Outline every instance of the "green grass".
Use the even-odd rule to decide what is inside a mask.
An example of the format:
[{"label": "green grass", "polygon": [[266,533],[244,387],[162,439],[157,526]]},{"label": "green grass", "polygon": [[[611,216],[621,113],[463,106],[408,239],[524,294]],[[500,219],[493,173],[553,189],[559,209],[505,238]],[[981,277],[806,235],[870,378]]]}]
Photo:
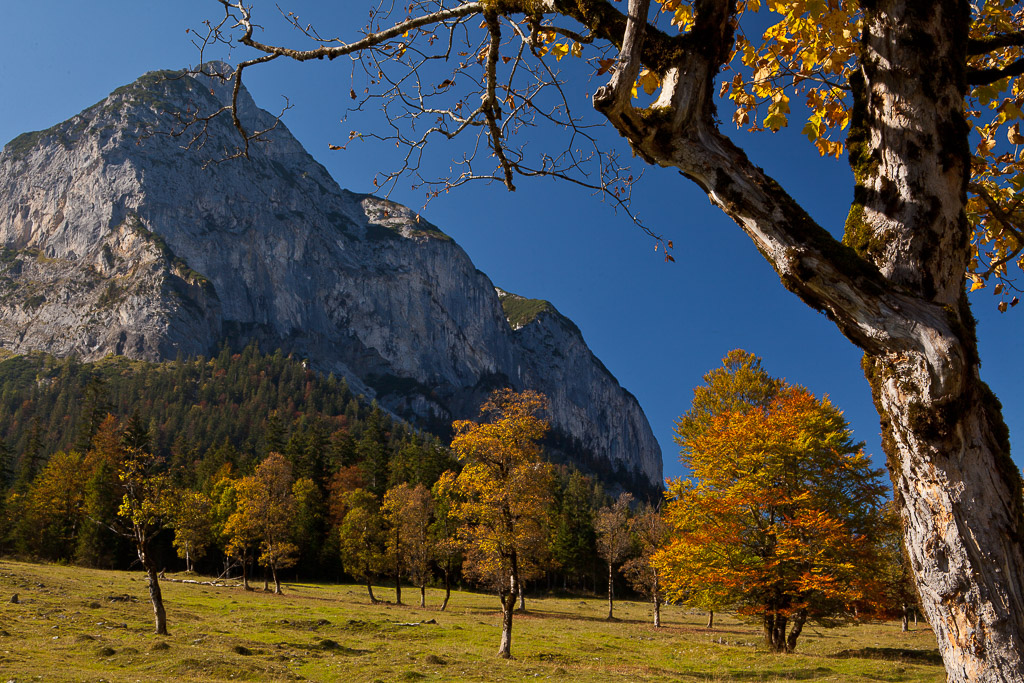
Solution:
[{"label": "green grass", "polygon": [[512,329],[518,329],[532,322],[541,313],[553,310],[553,306],[547,300],[525,298],[508,292],[502,292],[499,296],[504,313]]},{"label": "green grass", "polygon": [[[878,624],[832,630],[806,629],[795,655],[768,655],[755,628],[726,615],[716,616],[716,629],[703,629],[706,617],[674,606],[664,609],[662,629],[651,626],[648,604],[617,602],[618,621],[605,621],[605,600],[574,598],[527,599],[528,613],[516,616],[513,634],[514,661],[498,660],[499,614],[494,596],[464,592],[454,593],[447,612],[437,612],[441,591],[427,591],[428,608],[369,603],[364,586],[285,584],[286,595],[163,581],[170,636],[152,636],[152,613],[142,572],[111,572],[0,561],[0,667],[5,680],[164,681],[518,681],[529,679],[564,681],[945,681],[931,631],[924,627],[903,635],[895,623]],[[403,591],[406,601],[418,602],[418,590]],[[378,597],[393,599],[393,590],[377,588]],[[15,592],[20,603],[8,602]]]}]

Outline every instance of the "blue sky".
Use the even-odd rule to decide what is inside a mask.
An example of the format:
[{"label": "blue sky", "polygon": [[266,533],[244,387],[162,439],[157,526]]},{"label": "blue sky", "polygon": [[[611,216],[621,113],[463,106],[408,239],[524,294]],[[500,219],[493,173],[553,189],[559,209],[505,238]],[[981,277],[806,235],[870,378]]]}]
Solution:
[{"label": "blue sky", "polygon": [[[828,321],[782,288],[777,277],[745,236],[689,181],[666,169],[647,168],[634,190],[634,207],[649,227],[675,242],[675,264],[665,263],[648,237],[587,190],[549,180],[520,180],[514,194],[497,185],[472,185],[432,200],[422,215],[452,236],[498,287],[529,297],[548,299],[579,326],[593,351],[642,405],[663,448],[666,476],[683,474],[672,439],[672,421],[689,407],[693,389],[730,349],[743,348],[761,356],[768,372],[832,397],[878,464],[883,464],[877,415],[859,365],[860,353]],[[85,3],[56,0],[46,3],[7,3],[0,31],[0,145],[25,131],[44,129],[75,114],[146,71],[194,64],[199,56],[185,31],[220,15],[215,0],[184,0],[174,3],[122,2]],[[345,141],[351,128],[373,125],[373,119],[343,118],[348,101],[350,67],[344,59],[328,64],[275,63],[249,72],[248,88],[261,107],[276,112],[287,95],[293,107],[284,118],[289,129],[345,188],[365,193],[390,151],[366,142],[334,153],[326,145]],[[852,194],[852,178],[845,160],[822,160],[799,134],[800,124],[779,134],[734,135],[752,159],[778,180],[823,225],[839,236]],[[979,325],[983,377],[1001,398],[1012,434],[1023,433],[1024,373],[1017,353],[1024,311],[999,314],[987,289],[972,298]],[[322,26],[327,33],[351,36],[365,16],[364,3],[347,2]],[[418,209],[423,205],[423,191],[414,192],[402,182],[390,198]],[[427,152],[432,162],[445,167],[453,151],[438,143]],[[601,141],[624,149],[617,135],[608,128]],[[206,56],[234,61],[240,56],[221,51]],[[318,4],[307,0],[292,4],[301,13]],[[579,86],[592,91],[600,81]],[[542,130],[536,144],[547,141]]]}]

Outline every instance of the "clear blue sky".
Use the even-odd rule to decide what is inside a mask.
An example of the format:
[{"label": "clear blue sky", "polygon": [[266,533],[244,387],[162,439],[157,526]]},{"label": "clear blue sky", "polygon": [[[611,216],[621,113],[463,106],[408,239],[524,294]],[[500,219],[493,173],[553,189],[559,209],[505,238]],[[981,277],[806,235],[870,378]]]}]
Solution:
[{"label": "clear blue sky", "polygon": [[[882,465],[878,420],[859,363],[861,354],[826,319],[789,294],[746,237],[697,188],[674,172],[649,167],[634,193],[635,206],[645,223],[675,242],[675,264],[665,263],[650,239],[586,190],[548,180],[521,180],[515,194],[499,186],[473,185],[432,201],[422,213],[454,238],[496,285],[524,296],[547,299],[578,324],[592,350],[640,401],[663,448],[667,477],[682,474],[672,436],[672,421],[689,407],[693,387],[732,348],[744,348],[761,356],[768,372],[832,397],[878,464]],[[117,0],[89,3],[56,0],[45,3],[6,3],[0,33],[0,145],[24,131],[44,129],[75,114],[146,71],[195,64],[199,56],[185,31],[220,15],[215,0],[182,0],[173,4]],[[253,71],[247,85],[260,106],[276,112],[287,95],[293,106],[284,123],[344,188],[371,192],[371,179],[390,151],[368,143],[340,152],[329,152],[326,144],[343,142],[352,128],[371,125],[367,120],[341,122],[348,99],[349,64],[341,59],[331,64],[276,63]],[[751,157],[786,187],[824,226],[839,236],[852,194],[852,180],[845,160],[821,160],[799,134],[800,124],[778,135],[735,135]],[[1024,309],[1000,315],[987,289],[973,297],[984,365],[981,373],[1002,400],[1012,435],[1024,432],[1024,371],[1017,353],[1024,324]],[[335,3],[334,24],[321,26],[327,34],[350,36],[367,14],[363,2]],[[391,198],[419,209],[424,197],[402,182]],[[427,152],[435,163],[446,165],[452,151],[439,143]],[[234,62],[240,55],[221,51],[206,56]],[[298,12],[310,11],[317,3],[295,0]],[[603,136],[609,145],[622,145],[610,128]],[[591,92],[600,82],[580,86]]]}]

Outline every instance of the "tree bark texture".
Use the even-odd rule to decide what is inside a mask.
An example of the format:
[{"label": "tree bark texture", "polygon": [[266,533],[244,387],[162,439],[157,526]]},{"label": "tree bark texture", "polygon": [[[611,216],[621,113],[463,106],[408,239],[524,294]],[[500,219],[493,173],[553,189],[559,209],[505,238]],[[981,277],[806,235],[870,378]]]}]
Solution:
[{"label": "tree bark texture", "polygon": [[865,351],[864,366],[881,420],[888,464],[901,510],[916,583],[951,681],[1024,681],[1024,600],[1019,573],[1024,566],[1021,479],[1009,455],[1009,438],[998,402],[980,378],[974,325],[964,291],[970,233],[965,214],[966,186],[969,172],[968,129],[963,114],[969,6],[964,0],[918,3],[903,0],[866,2],[861,67],[853,79],[855,108],[849,143],[857,190],[841,245],[715,127],[712,81],[733,43],[730,1],[698,0],[695,26],[662,69],[663,89],[656,104],[642,112],[604,90],[596,93],[593,101],[647,162],[678,169],[707,192],[710,200],[736,221],[778,273],[785,286],[834,321],[840,331]]},{"label": "tree bark texture", "polygon": [[135,529],[134,533],[137,546],[137,552],[140,562],[145,570],[147,575],[149,593],[154,613],[156,635],[168,635],[165,610],[162,600],[162,595],[159,583],[159,575],[155,561],[150,552],[144,530]]},{"label": "tree bark texture", "polygon": [[153,606],[155,623],[155,633],[158,635],[168,635],[167,626],[166,614],[162,599],[162,593],[159,585],[158,574],[155,567],[147,567],[148,584],[151,602]]}]

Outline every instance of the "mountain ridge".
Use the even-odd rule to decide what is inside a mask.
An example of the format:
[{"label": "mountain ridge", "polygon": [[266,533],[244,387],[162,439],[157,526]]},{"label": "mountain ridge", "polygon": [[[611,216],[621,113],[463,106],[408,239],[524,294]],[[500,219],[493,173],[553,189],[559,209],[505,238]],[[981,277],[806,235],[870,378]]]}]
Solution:
[{"label": "mountain ridge", "polygon": [[[661,452],[639,405],[589,350],[577,326],[548,304],[517,328],[504,310],[497,289],[448,235],[410,209],[384,199],[343,190],[281,124],[268,134],[273,143],[253,143],[249,158],[205,165],[203,153],[229,153],[239,138],[224,116],[212,119],[203,129],[203,149],[182,150],[184,138],[167,135],[168,112],[213,112],[223,106],[231,91],[216,79],[166,71],[151,72],[55,127],[14,138],[0,154],[0,346],[16,353],[34,349],[91,360],[110,353],[147,360],[209,354],[222,342],[239,348],[252,341],[304,357],[320,372],[337,374],[399,416],[440,432],[455,418],[474,417],[481,399],[498,385],[537,389],[549,395],[553,428],[590,458],[641,473],[654,487],[661,485]],[[239,95],[241,118],[251,129],[269,128],[276,121],[243,91]]]}]

